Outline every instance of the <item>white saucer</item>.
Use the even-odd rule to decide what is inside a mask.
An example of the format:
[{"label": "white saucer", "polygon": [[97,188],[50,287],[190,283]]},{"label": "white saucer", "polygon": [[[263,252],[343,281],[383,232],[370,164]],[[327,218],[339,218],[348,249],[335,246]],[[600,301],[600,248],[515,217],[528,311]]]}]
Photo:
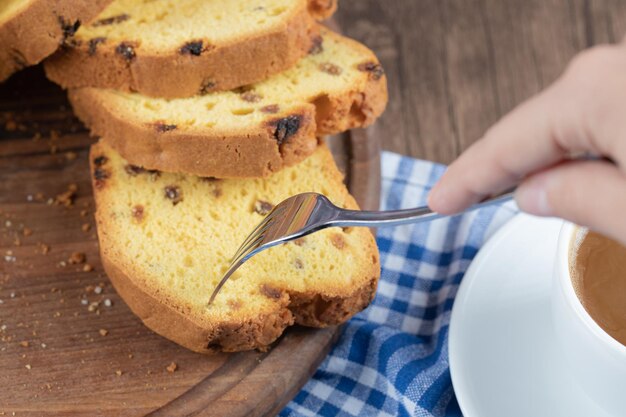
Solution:
[{"label": "white saucer", "polygon": [[568,372],[553,333],[550,306],[550,288],[552,284],[552,273],[558,235],[562,222],[554,219],[541,219],[522,214],[515,218],[494,235],[480,251],[465,275],[453,306],[449,334],[449,354],[452,382],[464,417],[579,417],[608,417],[568,376]]}]

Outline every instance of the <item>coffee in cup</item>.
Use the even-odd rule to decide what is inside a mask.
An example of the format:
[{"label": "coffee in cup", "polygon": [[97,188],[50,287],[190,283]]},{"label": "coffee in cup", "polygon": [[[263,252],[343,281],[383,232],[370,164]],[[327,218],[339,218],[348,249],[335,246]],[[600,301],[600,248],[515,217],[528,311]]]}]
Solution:
[{"label": "coffee in cup", "polygon": [[615,241],[595,232],[583,232],[579,230],[572,242],[570,256],[570,273],[574,290],[584,308],[599,326],[621,344],[626,346],[626,247]]},{"label": "coffee in cup", "polygon": [[[606,265],[600,260],[606,252],[599,250],[600,256],[596,256],[596,252],[606,244],[611,253],[611,265],[624,265],[626,261],[621,248],[614,242],[607,243],[605,239],[573,224],[565,222],[562,228],[558,240],[551,297],[551,306],[553,329],[559,354],[555,360],[561,362],[561,370],[568,373],[568,379],[582,390],[581,394],[591,399],[610,416],[623,416],[626,409],[626,397],[624,389],[626,378],[626,345],[616,339],[618,332],[612,337],[610,333],[615,327],[615,323],[625,322],[623,313],[626,309],[626,297],[617,295],[608,299],[597,296],[598,289],[593,286],[605,286],[600,293],[614,295],[620,290],[609,285],[617,285],[626,289],[626,277],[616,271],[617,280],[595,280],[608,275],[591,273],[598,267]],[[592,313],[583,306],[584,301]],[[613,303],[614,298],[619,300],[618,304]],[[608,318],[608,323],[599,323]]]}]

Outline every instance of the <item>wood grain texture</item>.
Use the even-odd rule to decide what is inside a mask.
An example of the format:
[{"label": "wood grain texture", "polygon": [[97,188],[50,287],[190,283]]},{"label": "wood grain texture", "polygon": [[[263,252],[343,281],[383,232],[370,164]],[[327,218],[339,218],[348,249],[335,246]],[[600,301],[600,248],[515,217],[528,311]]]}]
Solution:
[{"label": "wood grain texture", "polygon": [[383,2],[376,0],[341,0],[337,18],[345,34],[362,41],[377,53],[388,74],[390,102],[386,112],[374,128],[374,134],[380,137],[384,149],[447,164],[485,133],[487,128],[518,104],[550,84],[563,70],[571,58],[579,51],[595,44],[620,41],[626,33],[626,2],[619,0],[399,0]]},{"label": "wood grain texture", "polygon": [[[193,353],[151,332],[131,312],[117,295],[105,276],[100,262],[93,213],[94,207],[88,169],[88,146],[94,141],[72,114],[61,90],[45,80],[41,68],[35,67],[18,74],[0,88],[0,367],[0,415],[35,416],[248,416],[273,416],[294,396],[315,370],[341,332],[341,327],[322,329],[289,328],[268,353],[248,352],[207,356]],[[361,207],[378,209],[380,178],[378,160],[379,144],[362,131],[329,141]],[[72,183],[78,187],[70,208],[54,202]],[[93,271],[84,270],[86,264],[71,264],[69,260],[74,252],[84,253]],[[173,373],[166,369],[172,362],[178,367]],[[44,255],[44,244],[50,249]]]},{"label": "wood grain texture", "polygon": [[[93,206],[87,171],[86,148],[91,141],[60,98],[59,90],[43,79],[39,68],[14,76],[9,87],[0,85],[0,300],[0,412],[22,416],[58,415],[79,416],[106,415],[138,416],[147,414],[175,416],[197,411],[194,415],[273,415],[294,395],[338,333],[335,329],[317,330],[291,329],[269,354],[252,352],[233,355],[219,355],[210,359],[184,350],[147,330],[114,293],[99,265],[94,230],[81,231],[82,223],[93,225]],[[579,50],[600,43],[619,41],[626,32],[626,2],[617,0],[397,0],[385,2],[374,0],[341,0],[337,18],[344,33],[370,46],[379,56],[388,74],[390,102],[385,115],[372,129],[351,134],[351,147],[338,140],[330,143],[342,167],[372,166],[379,156],[368,137],[379,138],[382,148],[447,164],[505,113],[552,82]],[[364,208],[374,208],[378,189],[366,174],[348,169],[346,180],[360,196],[370,196],[370,200],[360,202]],[[73,208],[46,204],[47,200],[64,191],[71,182],[79,186]],[[75,251],[85,252],[94,272],[84,272],[81,265],[59,265]],[[300,352],[296,360],[283,362],[289,347]],[[91,312],[82,300],[101,303]],[[42,255],[40,242],[51,246],[48,255]],[[176,373],[165,370],[172,361],[179,365]],[[15,119],[16,123],[8,132],[6,122]],[[95,294],[93,288],[102,284],[102,294]],[[109,298],[114,304],[107,308],[102,301]],[[24,227],[32,229],[32,235],[24,236]],[[32,140],[36,132],[42,132],[41,139]],[[107,336],[100,336],[99,329],[107,329]],[[271,360],[280,357],[280,368]]]}]

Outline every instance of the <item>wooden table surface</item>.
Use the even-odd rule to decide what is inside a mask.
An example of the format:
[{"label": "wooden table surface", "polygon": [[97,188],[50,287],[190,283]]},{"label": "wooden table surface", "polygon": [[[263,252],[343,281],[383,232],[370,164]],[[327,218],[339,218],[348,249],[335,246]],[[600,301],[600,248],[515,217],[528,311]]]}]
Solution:
[{"label": "wooden table surface", "polygon": [[386,112],[375,128],[385,149],[420,158],[449,163],[462,151],[481,136],[487,128],[519,103],[547,86],[562,72],[571,58],[579,51],[595,44],[619,41],[626,35],[626,0],[341,0],[337,18],[344,33],[361,41],[374,50],[382,61],[389,79],[390,101]]},{"label": "wooden table surface", "polygon": [[[594,44],[619,40],[626,32],[626,0],[341,0],[337,19],[344,33],[363,42],[375,50],[385,67],[389,82],[390,101],[386,113],[373,129],[385,149],[417,157],[448,163],[481,135],[487,128],[518,103],[545,87],[559,75],[576,52]],[[57,282],[44,275],[33,277],[34,290],[25,299],[20,292],[14,297],[10,285],[2,289],[1,299],[27,303],[30,309],[45,304],[55,308],[55,313],[41,318],[41,327],[50,322],[58,326],[76,326],[77,337],[71,340],[56,335],[56,327],[37,329],[15,324],[3,338],[11,337],[11,360],[3,362],[3,369],[21,370],[22,379],[3,376],[0,386],[11,386],[29,400],[26,404],[42,404],[47,397],[48,415],[53,415],[62,409],[51,407],[60,391],[67,393],[71,384],[77,396],[87,395],[76,415],[87,412],[87,403],[95,399],[110,411],[120,411],[106,406],[112,392],[131,401],[134,393],[144,389],[143,381],[132,392],[119,383],[125,378],[136,377],[150,378],[146,386],[154,400],[154,406],[135,405],[134,412],[140,414],[187,391],[190,384],[205,378],[206,372],[198,366],[194,354],[175,347],[166,355],[155,356],[151,350],[155,343],[165,350],[170,344],[140,326],[107,285],[102,296],[113,299],[115,307],[98,315],[79,303],[81,292],[105,280],[96,256],[95,237],[79,228],[82,219],[76,215],[90,196],[88,184],[80,184],[77,202],[80,208],[65,214],[75,216],[74,229],[65,230],[60,218],[65,215],[62,207],[54,207],[55,221],[46,223],[66,239],[78,236],[74,246],[65,247],[33,220],[34,236],[21,239],[27,243],[14,248],[13,234],[3,234],[0,246],[3,256],[9,248],[21,260],[37,257],[35,241],[52,243],[49,260],[61,261],[73,250],[87,251],[96,271],[83,272],[75,268],[63,269],[63,275],[54,275]],[[79,177],[71,170],[64,169],[63,152],[82,146],[85,135],[69,134],[66,141],[59,139],[59,155],[49,155],[45,149],[41,160],[25,154],[20,157],[5,152],[2,167],[20,169],[24,178],[31,174],[31,168],[52,172],[54,166],[65,176],[62,182],[43,176],[40,182],[50,196],[62,191],[62,187]],[[90,355],[107,358],[104,366],[75,380],[40,378],[34,389],[26,384],[26,376],[48,371],[47,355],[66,347],[74,356],[76,366],[54,367],[53,372],[80,374],[92,369],[80,362]],[[0,198],[17,226],[24,214],[15,194],[5,191],[18,186],[6,180]],[[122,352],[136,364],[122,367],[108,352],[122,349],[119,339],[132,329],[138,348]],[[82,392],[79,387],[90,381],[100,383],[102,395]],[[36,182],[26,181],[18,196],[22,205]],[[0,268],[0,283],[5,284],[10,277],[4,263]],[[181,369],[172,375],[164,368],[174,359]],[[72,118],[55,118],[54,113],[46,123],[70,123]],[[43,224],[51,211],[43,203],[39,221]],[[29,151],[38,151],[44,142],[28,141]],[[89,327],[81,330],[72,307]],[[28,406],[10,409],[29,416]],[[19,277],[23,282],[31,271],[25,270]],[[77,286],[63,294],[64,284]],[[37,105],[42,108],[49,103],[43,98]],[[106,329],[106,338],[97,332],[99,328]],[[94,347],[84,348],[75,345],[92,343]],[[77,148],[83,158],[86,151]],[[6,406],[6,395],[0,406]],[[29,415],[42,415],[40,410]],[[1,414],[9,409],[0,407]],[[75,165],[85,162],[79,158]]]}]

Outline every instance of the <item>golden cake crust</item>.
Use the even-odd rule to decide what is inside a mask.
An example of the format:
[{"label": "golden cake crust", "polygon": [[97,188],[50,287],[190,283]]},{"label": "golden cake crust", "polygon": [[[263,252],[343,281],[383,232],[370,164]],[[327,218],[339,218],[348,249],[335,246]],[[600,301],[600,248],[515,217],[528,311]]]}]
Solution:
[{"label": "golden cake crust", "polygon": [[[323,86],[315,97],[298,98],[282,106],[278,114],[269,114],[249,125],[242,131],[241,124],[234,123],[225,129],[210,128],[190,130],[169,120],[162,121],[167,125],[171,123],[172,129],[164,131],[143,120],[138,120],[119,107],[119,98],[113,91],[90,88],[69,90],[69,98],[77,115],[91,130],[93,134],[103,137],[129,162],[146,168],[169,172],[177,172],[221,178],[244,178],[265,177],[303,160],[315,150],[317,136],[341,132],[353,128],[369,126],[382,113],[387,102],[387,89],[386,78],[380,65],[371,51],[359,43],[324,30],[327,35],[337,38],[351,50],[355,51],[362,60],[354,78],[338,90],[331,93],[324,92]],[[283,126],[289,126],[288,135],[283,138],[281,134]]]},{"label": "golden cake crust", "polygon": [[0,25],[0,82],[6,79],[14,72],[30,65],[35,65],[51,54],[62,45],[70,41],[77,27],[77,22],[83,24],[92,20],[111,0],[34,0],[23,9],[18,12]]},{"label": "golden cake crust", "polygon": [[[379,254],[372,234],[366,229],[354,230],[358,233],[359,269],[352,272],[355,278],[349,286],[322,285],[302,291],[282,288],[276,283],[268,284],[265,296],[273,301],[252,314],[233,314],[216,320],[181,299],[174,298],[150,283],[145,271],[128,264],[121,252],[120,236],[115,233],[116,227],[112,222],[121,221],[115,216],[111,217],[117,187],[128,185],[123,178],[116,178],[124,173],[107,165],[112,149],[102,141],[92,146],[90,154],[92,181],[96,203],[96,219],[102,264],[114,287],[135,314],[153,331],[185,347],[200,353],[211,353],[221,351],[231,352],[254,349],[266,350],[283,332],[286,328],[294,324],[316,327],[323,327],[340,324],[366,307],[373,299],[380,273]],[[332,157],[327,149],[323,149],[324,167],[335,179],[341,179],[341,175],[332,161]],[[353,198],[346,192],[345,187],[338,193],[345,194],[345,207],[354,209],[358,207]],[[327,181],[329,186],[334,187],[341,182]]]},{"label": "golden cake crust", "polygon": [[[201,353],[232,352],[256,349],[265,350],[280,337],[286,328],[295,324],[320,328],[341,324],[369,305],[375,295],[378,278],[378,272],[373,268],[369,285],[356,289],[353,294],[347,297],[331,297],[312,292],[302,293],[285,293],[274,311],[260,313],[256,319],[216,323],[203,323],[171,306],[167,300],[150,295],[135,279],[132,275],[118,267],[113,260],[109,259],[106,249],[101,246],[101,258],[104,269],[119,295],[148,328],[172,341],[191,350]],[[370,253],[376,253],[376,248],[369,247]],[[99,225],[99,229],[106,228],[105,224]]]},{"label": "golden cake crust", "polygon": [[337,8],[338,0],[308,0],[308,7],[311,14],[315,16],[319,19],[324,19],[329,17],[334,14]]},{"label": "golden cake crust", "polygon": [[[209,128],[205,133],[183,132],[177,130],[161,131],[157,128],[100,110],[96,91],[91,89],[82,89],[69,91],[69,97],[76,115],[97,135],[106,138],[107,142],[132,164],[146,168],[169,172],[178,172],[216,178],[263,177],[302,160],[313,152],[317,144],[315,129],[314,109],[310,106],[302,106],[295,112],[283,117],[272,117],[244,134],[216,135]],[[300,128],[280,146],[276,138],[276,124],[291,117],[298,117]]]},{"label": "golden cake crust", "polygon": [[[124,271],[115,264],[114,260],[109,259],[106,249],[101,246],[101,258],[103,266],[115,289],[129,307],[142,321],[148,328],[174,342],[189,349],[200,353],[231,352],[266,348],[282,334],[285,328],[294,323],[294,317],[286,306],[273,312],[259,314],[258,319],[239,322],[227,322],[207,324],[195,321],[192,316],[185,314],[173,307],[167,300],[153,296],[140,286],[135,277]],[[99,224],[99,229],[106,228],[106,224]]]},{"label": "golden cake crust", "polygon": [[285,22],[271,31],[261,32],[252,37],[242,38],[228,44],[210,46],[209,50],[197,51],[199,56],[182,52],[184,47],[168,52],[143,50],[140,44],[132,49],[132,57],[120,53],[120,45],[125,42],[108,42],[106,38],[80,39],[80,31],[77,36],[81,42],[72,44],[57,53],[45,62],[45,68],[48,78],[66,88],[94,87],[136,92],[148,96],[166,98],[189,97],[210,92],[229,90],[259,81],[292,66],[310,50],[319,32],[315,20],[329,16],[336,8],[335,0],[301,0],[303,5],[294,13],[285,17]]}]

